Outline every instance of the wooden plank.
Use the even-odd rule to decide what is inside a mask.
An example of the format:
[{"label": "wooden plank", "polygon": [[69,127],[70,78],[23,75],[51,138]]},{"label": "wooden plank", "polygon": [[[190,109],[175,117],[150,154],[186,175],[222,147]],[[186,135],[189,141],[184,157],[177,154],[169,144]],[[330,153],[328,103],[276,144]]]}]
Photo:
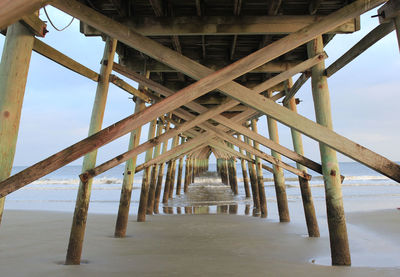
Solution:
[{"label": "wooden plank", "polygon": [[145,102],[150,103],[152,102],[152,100],[148,95],[137,89],[132,86],[123,80],[114,75],[111,75],[110,78],[110,82],[134,96],[139,98]]},{"label": "wooden plank", "polygon": [[41,41],[35,38],[34,42],[34,46],[33,50],[39,54],[75,72],[96,82],[97,82],[99,78],[99,74],[92,70],[86,67],[67,56],[48,45]]},{"label": "wooden plank", "polygon": [[302,73],[300,77],[296,80],[295,84],[292,86],[283,100],[283,104],[284,106],[288,105],[289,102],[291,98],[295,97],[294,96],[299,90],[308,80],[310,78],[311,74],[308,70],[307,72]]},{"label": "wooden plank", "polygon": [[[324,16],[300,15],[280,15],[278,16],[204,16],[200,17],[186,16],[162,17],[136,17],[133,19],[127,19],[122,22],[134,29],[143,36],[169,36],[218,35],[280,35],[289,34],[297,31],[324,18]],[[350,19],[326,32],[331,34],[344,33],[351,33],[357,31],[356,20]]]},{"label": "wooden plank", "polygon": [[[160,62],[154,60],[144,61],[138,59],[134,61],[130,61],[129,66],[130,70],[137,72],[142,72],[144,68],[152,72],[179,72],[179,71]],[[272,61],[254,69],[248,73],[277,73],[288,70],[290,68],[296,65],[303,61]],[[230,64],[231,62],[230,60],[218,59],[206,59],[205,54],[206,56],[205,50],[206,52],[205,44],[203,44],[203,53],[204,59],[200,61],[201,60],[194,60],[197,62],[202,64],[207,67],[217,70],[222,68]]]},{"label": "wooden plank", "polygon": [[14,0],[10,1],[0,1],[0,30],[8,26],[17,21],[23,17],[33,13],[49,3],[52,0]]},{"label": "wooden plank", "polygon": [[352,47],[344,54],[328,67],[325,71],[325,76],[330,77],[357,57],[377,42],[388,34],[392,32],[395,28],[393,21],[389,21],[391,22],[381,24],[375,28],[366,35],[358,42]]},{"label": "wooden plank", "polygon": [[44,37],[48,31],[47,31],[46,27],[47,27],[46,23],[41,20],[40,19],[35,13],[28,15],[22,17],[21,22],[23,24],[31,30],[33,34],[40,37]]}]

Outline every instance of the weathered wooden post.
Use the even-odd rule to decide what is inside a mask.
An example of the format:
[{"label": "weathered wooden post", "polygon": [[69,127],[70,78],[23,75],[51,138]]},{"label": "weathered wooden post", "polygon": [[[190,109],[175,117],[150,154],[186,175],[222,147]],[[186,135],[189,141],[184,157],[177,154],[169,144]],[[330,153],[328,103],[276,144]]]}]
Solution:
[{"label": "weathered wooden post", "polygon": [[[244,159],[241,159],[241,166],[242,170],[243,182],[245,193],[246,198],[250,198],[251,197],[250,193],[249,182],[249,178],[248,176],[246,163]],[[244,154],[244,152],[240,147],[239,149],[240,153],[243,154]],[[237,138],[240,139],[240,137],[238,134]]]},{"label": "weathered wooden post", "polygon": [[[256,169],[258,185],[259,195],[260,206],[261,218],[266,218],[267,216],[267,207],[265,191],[264,186],[264,180],[263,176],[261,159],[258,157],[256,157]],[[254,118],[251,122],[251,127],[253,131],[257,133],[258,132],[257,127],[257,122]],[[253,140],[253,144],[254,148],[259,149],[259,145],[260,144]]]},{"label": "weathered wooden post", "polygon": [[[19,127],[22,107],[31,56],[34,40],[33,34],[24,26],[18,22],[8,27],[0,67],[0,169],[0,182],[6,179],[10,176],[13,164]],[[0,198],[0,223],[1,223],[4,207],[5,198]]]},{"label": "weathered wooden post", "polygon": [[[66,259],[66,264],[80,264],[80,262],[84,237],[92,183],[92,178],[84,182],[81,181],[79,186],[71,230]],[[103,59],[100,71],[100,75],[93,107],[88,136],[89,136],[101,130],[106,103],[109,85],[109,77],[112,70],[114,57],[117,43],[116,39],[107,38],[104,51]],[[82,172],[84,172],[95,167],[97,154],[97,150],[85,155],[82,167]]]},{"label": "weathered wooden post", "polygon": [[221,177],[222,183],[227,184],[229,183],[229,181],[227,173],[228,169],[227,171],[227,163],[226,159],[222,158],[220,159],[220,163]]},{"label": "weathered wooden post", "polygon": [[[157,181],[158,167],[157,163],[151,167],[151,171],[149,189],[149,193],[148,197],[146,213],[149,215],[153,214],[154,207],[154,203],[156,191]],[[156,137],[160,136],[162,132],[163,128],[163,123],[161,119],[161,117],[157,122],[157,126]],[[154,150],[153,158],[155,158],[160,155],[160,149],[161,144],[157,144]]]},{"label": "weathered wooden post", "polygon": [[[165,166],[165,163],[163,163],[159,165],[159,167],[157,181],[154,204],[154,213],[157,214],[159,213],[159,205],[162,187],[163,178]],[[163,155],[166,151],[167,153],[168,141],[165,141],[163,144],[162,153]],[[165,132],[167,132],[168,131],[170,127],[170,123],[168,121],[165,128]]]},{"label": "weathered wooden post", "polygon": [[[310,237],[320,237],[318,222],[317,221],[311,190],[308,180],[299,176],[299,182],[301,193],[304,211],[308,233]],[[295,152],[303,156],[304,156],[303,144],[301,134],[297,131],[291,127],[291,133],[292,137],[293,145]],[[293,98],[291,98],[288,103],[287,108],[297,113],[296,100]],[[299,163],[296,163],[298,169],[304,172],[307,172],[307,168]],[[290,78],[288,88],[292,86]]]},{"label": "weathered wooden post", "polygon": [[[237,180],[236,165],[236,161],[235,157],[231,157],[228,161],[229,178],[229,182],[231,186],[232,190],[235,195],[238,195],[238,185]],[[232,148],[233,148],[233,145],[231,144],[228,145]]]},{"label": "weathered wooden post", "polygon": [[[290,218],[287,198],[285,181],[283,169],[279,166],[273,165],[273,175],[276,195],[280,222],[289,222]],[[279,137],[278,130],[277,121],[266,115],[267,119],[267,123],[269,138],[273,141],[279,144]],[[275,151],[271,150],[271,154],[276,160],[281,160],[281,155]],[[268,97],[272,97],[272,91],[267,91]]]},{"label": "weathered wooden post", "polygon": [[[336,153],[333,149],[320,142],[320,152],[325,185],[328,225],[329,229],[332,265],[351,265],[351,261],[349,248],[347,231],[343,203],[341,187],[341,178]],[[325,66],[324,60],[312,68],[312,91],[314,102],[316,118],[316,122],[332,130],[332,124],[330,100],[327,78],[324,74]],[[322,36],[318,36],[308,44],[309,57],[323,52],[323,43]]]},{"label": "weathered wooden post", "polygon": [[[149,191],[150,173],[150,167],[146,167],[144,170],[143,175],[140,198],[139,203],[137,218],[137,222],[144,222],[146,219],[146,214],[148,195]],[[152,139],[155,135],[156,119],[155,119],[150,122],[150,123],[148,135],[148,140]],[[145,160],[146,162],[152,159],[153,152],[153,148],[149,148],[146,152]]]},{"label": "weathered wooden post", "polygon": [[[125,166],[123,182],[121,192],[119,208],[118,213],[115,230],[115,236],[120,238],[125,237],[126,233],[132,192],[134,177],[136,166],[137,156],[136,156],[126,162]],[[131,149],[138,146],[140,141],[141,131],[141,127],[131,132],[129,144],[129,149]],[[138,98],[136,101],[135,109],[135,113],[138,113],[146,108],[144,101]]]},{"label": "weathered wooden post", "polygon": [[[183,158],[182,156],[179,160],[178,172],[177,181],[176,191],[176,195],[180,195],[181,191],[182,178],[183,166]],[[185,138],[181,137],[181,144],[185,143]]]},{"label": "weathered wooden post", "polygon": [[[259,196],[258,183],[256,173],[256,168],[254,163],[252,162],[248,162],[248,167],[250,179],[251,189],[252,190],[253,202],[254,206],[253,207],[253,216],[260,216],[260,200]],[[244,136],[244,142],[250,145],[250,141],[248,137]],[[246,154],[250,159],[254,159],[251,153],[247,151],[246,150]]]},{"label": "weathered wooden post", "polygon": [[186,193],[188,189],[189,183],[189,176],[190,164],[189,166],[190,162],[190,159],[187,155],[185,163],[185,171],[184,188],[184,193]]},{"label": "weathered wooden post", "polygon": [[[165,204],[168,203],[169,196],[169,192],[171,180],[171,178],[173,167],[173,161],[171,160],[169,160],[167,164],[168,164],[167,172],[166,176],[165,185],[164,183],[163,201],[161,201]],[[172,140],[171,149],[173,149],[175,145],[176,147],[177,136],[175,136]]]},{"label": "weathered wooden post", "polygon": [[[177,162],[175,158],[172,162],[172,167],[171,176],[171,180],[169,184],[169,199],[172,199],[173,197],[174,188],[175,182],[176,168],[176,164]],[[177,140],[178,142],[178,139]]]}]

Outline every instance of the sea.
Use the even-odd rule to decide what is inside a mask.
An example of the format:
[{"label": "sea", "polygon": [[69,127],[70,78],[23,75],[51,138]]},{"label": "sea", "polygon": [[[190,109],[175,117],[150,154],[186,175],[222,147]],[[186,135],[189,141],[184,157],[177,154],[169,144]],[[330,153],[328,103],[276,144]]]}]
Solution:
[{"label": "sea", "polygon": [[[184,213],[190,207],[194,207],[189,213],[196,212],[216,213],[227,210],[240,214],[248,214],[252,207],[252,199],[246,198],[242,180],[242,172],[240,163],[237,163],[237,174],[239,182],[239,195],[234,196],[228,187],[222,184],[220,178],[215,174],[216,164],[210,164],[208,178],[197,178],[189,188],[189,193],[176,196],[165,205],[160,204],[160,213]],[[79,175],[81,171],[81,166],[66,166],[30,184],[7,196],[5,205],[5,209],[20,210],[37,210],[67,212],[73,212],[79,183]],[[389,209],[400,207],[400,184],[358,163],[352,162],[340,163],[341,174],[346,176],[342,186],[344,206],[346,211]],[[89,209],[89,213],[108,214],[117,214],[124,169],[122,164],[100,175],[94,179]],[[311,171],[312,178],[310,182],[313,198],[318,210],[317,214],[322,216],[326,213],[324,209],[325,193],[322,175]],[[285,171],[286,189],[289,205],[299,209],[301,201],[301,195],[297,176]],[[272,174],[264,170],[264,177],[268,208],[274,210],[276,205],[275,189]],[[135,174],[131,206],[130,210],[132,214],[136,214],[139,202],[142,173]],[[12,175],[26,168],[22,166],[14,166]],[[204,198],[199,199],[197,194]]]}]

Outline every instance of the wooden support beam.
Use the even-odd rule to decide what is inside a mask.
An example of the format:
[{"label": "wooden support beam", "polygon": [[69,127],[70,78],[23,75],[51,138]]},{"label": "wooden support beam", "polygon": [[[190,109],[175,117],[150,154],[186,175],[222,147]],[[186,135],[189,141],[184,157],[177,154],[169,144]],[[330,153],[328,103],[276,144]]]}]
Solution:
[{"label": "wooden support beam", "polygon": [[[384,0],[370,0],[366,6],[364,0],[358,0],[321,20],[303,29],[269,45],[245,58],[234,63],[228,67],[213,74],[180,91],[167,99],[148,108],[137,116],[131,116],[60,152],[28,168],[0,183],[0,196],[3,196],[51,172],[93,150],[121,136],[154,118],[187,103],[211,90],[218,88],[225,93],[243,102],[252,101],[257,98],[257,103],[251,103],[252,107],[267,113],[277,119],[277,111],[281,112],[283,108],[275,103],[271,105],[265,99],[260,102],[257,97],[250,99],[242,99],[250,91],[235,83],[229,81],[283,54],[310,40],[317,35],[328,31],[372,8],[380,4]],[[212,71],[181,55],[159,44],[136,33],[125,26],[114,21],[73,0],[57,0],[53,5],[104,32],[113,34],[124,43],[138,50],[148,54],[158,60],[163,60],[170,66],[176,68],[190,76],[204,77],[212,73]],[[400,181],[400,167],[390,161],[354,144],[352,150],[357,148],[355,155],[345,149],[348,144],[338,143],[337,137],[343,140],[341,136],[330,134],[326,137],[327,129],[285,110],[285,115],[278,120],[290,126],[299,126],[298,121],[303,121],[312,126],[300,126],[301,131],[333,147],[344,149],[343,154],[350,156],[355,156],[360,159],[359,150],[372,156],[373,160],[363,158],[363,163],[392,178]],[[379,163],[374,162],[378,156]],[[336,140],[331,141],[332,135]]]},{"label": "wooden support beam", "polygon": [[[250,198],[251,197],[250,193],[249,182],[249,177],[247,171],[247,167],[245,161],[246,159],[241,157],[241,162],[242,174],[244,187],[245,193],[246,198]],[[240,153],[244,155],[244,151],[240,148],[239,149]],[[238,134],[237,138],[240,139]]]},{"label": "wooden support beam", "polygon": [[271,0],[269,1],[268,12],[267,10],[268,15],[274,15],[278,14],[278,12],[282,2],[282,0]]},{"label": "wooden support beam", "polygon": [[[256,173],[255,161],[253,162],[248,162],[248,165],[250,180],[251,187],[253,199],[253,216],[260,216],[260,202],[258,186],[257,174]],[[250,145],[250,141],[248,137],[244,137],[244,141],[249,147]],[[253,158],[252,154],[248,151],[246,151],[246,155],[251,159],[253,159]]]},{"label": "wooden support beam", "polygon": [[33,50],[39,54],[71,70],[75,72],[96,82],[97,82],[99,78],[99,74],[92,70],[86,67],[67,56],[41,41],[35,38],[34,42],[34,46]]},{"label": "wooden support beam", "polygon": [[[136,60],[129,63],[129,67],[131,71],[138,72],[142,72],[144,68],[152,72],[177,72],[179,71],[162,63],[152,60],[146,62],[142,60]],[[254,69],[248,73],[277,73],[285,71],[292,67],[297,65],[303,61],[272,61]],[[197,61],[205,66],[213,69],[218,70],[230,64],[232,61],[222,59],[214,60],[206,59],[206,44],[204,41],[203,48],[204,53],[203,56],[203,60]]]},{"label": "wooden support beam", "polygon": [[357,43],[344,54],[333,63],[326,69],[325,74],[328,77],[330,77],[357,57],[378,41],[394,30],[395,28],[393,21],[388,21],[390,22],[381,24],[372,30]]},{"label": "wooden support beam", "polygon": [[[318,223],[316,216],[312,195],[310,185],[308,180],[299,177],[299,182],[304,212],[308,233],[309,237],[319,237],[320,235]],[[301,134],[297,131],[291,128],[291,133],[293,144],[294,150],[300,155],[304,155],[303,144]],[[297,113],[297,107],[295,101],[295,99],[291,98],[288,103],[287,108]],[[307,168],[300,164],[296,163],[297,168],[302,171],[307,172]],[[291,78],[288,83],[287,92],[289,90],[292,84]]]},{"label": "wooden support beam", "polygon": [[[132,192],[133,186],[134,176],[136,168],[137,156],[133,156],[132,158],[126,161],[120,199],[119,207],[118,212],[116,223],[114,236],[118,238],[122,238],[126,236],[126,232],[128,223],[129,214]],[[141,126],[135,130],[131,132],[128,150],[130,150],[138,146],[140,142],[141,132]],[[145,103],[138,98],[135,105],[135,114],[145,109]]]},{"label": "wooden support beam", "polygon": [[[177,181],[176,191],[176,195],[180,195],[181,193],[182,185],[182,181],[183,163],[183,157],[180,157],[179,160],[178,172]],[[181,144],[185,143],[185,139],[183,138],[181,138]]]},{"label": "wooden support beam", "polygon": [[110,76],[110,82],[132,95],[136,98],[140,98],[142,100],[147,103],[151,103],[153,101],[152,100],[148,95],[137,89],[132,86],[123,80],[112,74]]},{"label": "wooden support beam", "polygon": [[[273,175],[276,195],[280,222],[290,222],[290,217],[287,198],[285,180],[283,170],[281,167],[273,165]],[[279,144],[279,140],[278,127],[277,122],[273,119],[267,116],[267,126],[270,140],[275,142],[275,143]],[[281,155],[277,152],[271,149],[271,154],[276,160],[281,160]],[[270,97],[272,96],[272,92],[268,91],[266,96]]]},{"label": "wooden support beam", "polygon": [[21,22],[23,24],[32,32],[35,36],[44,37],[48,31],[47,31],[46,27],[47,27],[46,23],[41,20],[40,19],[35,13],[31,13],[33,14],[27,15],[22,17]]},{"label": "wooden support beam", "polygon": [[293,98],[295,95],[303,85],[307,82],[311,75],[311,72],[307,71],[303,73],[302,73],[300,77],[297,79],[295,83],[290,89],[283,100],[283,104],[284,106],[288,105],[289,102],[291,98]]},{"label": "wooden support beam", "polygon": [[10,1],[0,1],[0,29],[3,29],[12,24],[16,22],[23,17],[33,13],[41,8],[51,2],[51,0],[14,0]]},{"label": "wooden support beam", "polygon": [[[18,134],[22,108],[23,101],[33,46],[34,38],[30,31],[20,23],[16,23],[8,27],[0,65],[0,170],[0,181],[7,179],[11,174],[15,153]],[[0,198],[0,225],[2,218],[5,198]],[[0,3],[0,14],[3,12],[1,8],[5,8]]]},{"label": "wooden support beam", "polygon": [[[146,218],[146,211],[149,191],[150,175],[150,173],[151,167],[145,167],[145,171],[143,174],[139,204],[137,216],[137,222],[145,222]],[[154,138],[155,137],[156,119],[155,119],[150,122],[148,136],[148,140],[150,140]],[[145,160],[146,162],[152,159],[153,153],[153,149],[151,146],[146,152]]]},{"label": "wooden support beam", "polygon": [[399,15],[400,17],[400,1],[398,0],[388,0],[383,6],[378,9],[379,21],[381,24],[386,23],[392,21],[398,17]]},{"label": "wooden support beam", "polygon": [[[153,165],[151,169],[150,181],[149,186],[148,199],[147,203],[146,214],[151,215],[153,214],[156,194],[157,185],[158,165]],[[162,132],[163,128],[163,123],[159,118],[157,121],[157,126],[156,137],[160,136]],[[154,151],[153,158],[157,157],[160,153],[161,147],[161,142],[154,147]]]},{"label": "wooden support beam", "polygon": [[[340,175],[339,167],[335,150],[320,141],[320,148],[322,168],[324,173],[325,193],[329,234],[330,238],[331,253],[332,265],[350,265],[351,262],[346,223],[343,204]],[[327,77],[323,75],[325,68],[324,62],[312,67],[312,91],[316,117],[316,122],[332,130],[332,124],[330,100]],[[323,52],[323,45],[322,36],[318,36],[308,44],[308,52],[310,56]]]},{"label": "wooden support beam", "polygon": [[[136,17],[134,20],[128,19],[122,22],[129,26],[137,32],[144,36],[170,36],[219,35],[280,35],[289,34],[297,31],[324,18],[326,16],[281,15],[279,16],[209,16],[195,17],[191,16],[159,17]],[[351,18],[325,32],[334,34],[341,33],[352,33],[358,30],[358,25],[355,19]],[[97,29],[101,30],[93,25]]]},{"label": "wooden support beam", "polygon": [[[83,182],[80,182],[77,197],[69,241],[65,264],[70,265],[80,264],[84,237],[85,233],[87,215],[91,193],[92,179],[88,179]],[[108,92],[109,84],[109,77],[112,70],[112,63],[116,50],[117,40],[109,38],[107,38],[104,49],[103,60],[111,61],[107,65],[101,64],[100,75],[101,77],[98,83],[92,113],[88,135],[89,137],[101,130]],[[92,149],[93,151],[86,155],[83,162],[82,167],[83,172],[94,167],[96,163],[97,153],[97,149]]]}]

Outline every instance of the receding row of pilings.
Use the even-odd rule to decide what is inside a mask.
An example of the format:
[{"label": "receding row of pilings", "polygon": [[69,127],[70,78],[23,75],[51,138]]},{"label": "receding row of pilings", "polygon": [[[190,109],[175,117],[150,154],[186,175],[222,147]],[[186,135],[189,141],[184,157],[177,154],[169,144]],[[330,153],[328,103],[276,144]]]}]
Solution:
[{"label": "receding row of pilings", "polygon": [[[332,144],[333,138],[342,138],[331,133],[327,139],[317,135],[320,130],[332,129],[329,95],[323,59],[312,67],[312,89],[317,123],[327,128],[307,132],[308,127],[318,128],[316,124],[307,124],[298,117],[286,113],[278,114],[283,111],[274,104],[257,100],[260,95],[254,94],[255,103],[242,98],[253,93],[248,89],[240,86],[240,95],[226,88],[221,90],[250,107],[266,114],[274,114],[289,126],[295,126],[304,133],[319,140],[326,195],[327,213],[332,255],[332,265],[350,265],[350,259],[340,183],[340,174],[335,151],[326,145],[331,145],[350,157],[358,157],[359,145],[346,144],[342,141]],[[31,31],[22,24],[18,22],[8,27],[6,40],[0,68],[0,114],[1,118],[0,131],[0,181],[7,179],[10,174],[13,162],[23,99],[30,59],[35,40]],[[269,47],[270,52],[289,44],[286,52],[307,41],[298,42],[298,38],[315,37],[307,46],[310,58],[316,55],[323,56],[323,44],[320,34],[330,30],[320,28],[325,24],[338,20],[346,14],[352,18],[361,13],[355,13],[352,9],[366,10],[368,5],[361,1],[355,1],[349,7],[332,15],[325,21],[321,20],[306,29],[300,30],[290,38]],[[79,264],[90,196],[92,179],[81,181],[79,186],[66,263]],[[193,62],[189,67],[179,55],[172,55],[170,50],[154,43],[148,45],[148,39],[125,29],[117,34],[124,41],[134,48],[137,42],[142,41],[146,44],[139,45],[142,52],[151,56],[152,51],[158,52],[167,64],[174,58],[174,67],[196,79],[201,79],[213,72]],[[116,40],[107,39],[100,75],[89,78],[99,81],[90,126],[89,135],[96,133],[101,128],[108,89],[108,82],[113,64]],[[266,217],[267,213],[260,158],[246,151],[246,157],[253,160],[246,165],[244,159],[241,160],[246,197],[250,197],[250,184],[256,214]],[[146,167],[143,175],[140,217],[145,217],[146,213],[157,213],[161,194],[162,177],[165,170],[165,161],[157,164]],[[101,144],[99,139],[92,141],[81,141],[74,151],[68,148],[60,152],[62,157],[53,154],[52,163],[57,158],[57,165],[50,167],[50,162],[43,167],[57,169],[87,153],[83,165],[83,171],[92,170],[95,164],[96,154],[94,150],[117,137],[107,137]],[[126,163],[115,237],[125,237],[131,197],[133,178],[136,168],[136,156]],[[310,190],[308,182],[305,178],[299,177],[301,192],[307,224],[310,236],[317,236],[319,232]],[[273,171],[280,221],[290,220],[289,216],[283,176],[279,167],[274,166]],[[185,192],[195,176],[205,170],[206,166],[202,160],[194,155],[187,154],[184,188]],[[169,159],[167,163],[166,193],[164,196],[169,199],[174,187],[173,176],[178,159],[178,176],[183,167],[183,157],[176,159]],[[368,158],[359,158],[372,168],[384,169],[386,176],[392,169],[379,161],[371,162],[371,153],[364,151]],[[13,191],[50,171],[26,169],[24,175],[32,175],[21,182],[24,185],[13,187]],[[301,138],[298,132],[292,128],[293,143],[296,153],[303,154]],[[141,126],[131,133],[129,149],[133,149],[139,145]],[[388,12],[380,20],[394,20],[398,36],[400,36],[400,18],[397,11],[390,16]],[[224,181],[235,179],[233,168],[227,164],[219,168],[224,171]],[[274,120],[268,117],[268,126],[271,140],[278,142],[278,137],[274,133]],[[115,29],[115,22],[107,21],[107,24],[98,24],[99,30],[111,35],[107,28]],[[145,110],[145,105],[137,99],[135,113]],[[244,58],[240,63],[247,71],[251,70],[248,58]],[[92,16],[84,11],[80,16],[102,21],[101,16]],[[208,82],[221,78],[221,73],[216,73]],[[295,105],[291,102],[285,105],[294,112]],[[0,220],[4,202],[3,197],[0,201]],[[285,51],[276,51],[273,56],[277,57],[285,53]],[[176,189],[180,194],[182,184],[176,183]],[[57,1],[57,6],[70,5],[61,1]],[[304,172],[306,168],[297,163],[298,169]],[[233,180],[230,184],[234,193],[236,188]],[[269,51],[265,48],[258,55],[264,55]],[[240,138],[250,145],[250,138]],[[357,149],[356,154],[345,149]],[[159,149],[154,151],[153,158],[158,155]],[[278,161],[280,155],[272,153]],[[259,61],[269,62],[270,57]],[[184,105],[189,102],[175,101]],[[258,148],[257,144],[253,140],[253,147]],[[75,158],[65,159],[73,154]],[[351,52],[359,54],[359,49]],[[230,70],[235,70],[236,62]],[[187,72],[185,68],[195,69]],[[164,142],[163,153],[167,146]],[[85,4],[78,7],[83,10]],[[250,125],[254,130],[254,121]],[[120,122],[114,125],[121,127]],[[43,165],[44,161],[37,164]]]}]

